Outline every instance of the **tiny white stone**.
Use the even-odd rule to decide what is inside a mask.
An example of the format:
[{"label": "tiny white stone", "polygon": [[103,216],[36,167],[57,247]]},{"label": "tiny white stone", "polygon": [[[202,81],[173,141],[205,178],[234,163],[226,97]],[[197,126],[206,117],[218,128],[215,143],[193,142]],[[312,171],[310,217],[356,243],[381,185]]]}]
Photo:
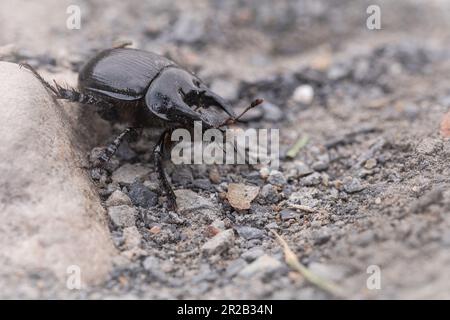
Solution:
[{"label": "tiny white stone", "polygon": [[312,86],[308,85],[299,85],[294,91],[292,98],[295,102],[302,103],[308,105],[312,103],[314,96],[314,90]]},{"label": "tiny white stone", "polygon": [[267,179],[270,173],[270,171],[268,167],[262,167],[260,170],[260,177],[264,179]]}]

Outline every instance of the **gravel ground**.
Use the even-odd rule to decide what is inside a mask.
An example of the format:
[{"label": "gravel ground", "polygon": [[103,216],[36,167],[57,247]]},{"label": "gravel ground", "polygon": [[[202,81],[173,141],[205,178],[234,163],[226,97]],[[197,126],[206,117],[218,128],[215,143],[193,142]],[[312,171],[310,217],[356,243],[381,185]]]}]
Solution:
[{"label": "gravel ground", "polygon": [[[138,140],[123,144],[105,170],[91,170],[90,174],[108,214],[111,237],[120,254],[114,258],[114,269],[106,283],[78,292],[50,292],[51,297],[181,299],[318,299],[339,297],[350,298],[450,298],[450,183],[448,161],[450,144],[439,132],[441,119],[450,107],[449,5],[444,1],[432,1],[426,4],[419,1],[375,1],[382,9],[382,30],[370,31],[365,28],[367,1],[340,1],[338,6],[330,1],[206,1],[97,2],[79,1],[83,16],[81,30],[66,30],[65,2],[45,0],[39,5],[26,4],[20,17],[1,19],[1,15],[12,10],[13,3],[0,4],[0,44],[15,44],[0,48],[3,60],[16,61],[26,60],[47,77],[54,77],[72,83],[81,64],[90,54],[119,40],[131,39],[136,47],[165,54],[196,73],[239,109],[256,97],[265,99],[265,104],[246,115],[244,128],[280,128],[280,169],[271,171],[262,166],[177,166],[167,162],[167,172],[176,190],[179,213],[169,212],[157,183],[150,152],[158,133],[148,128]],[[258,187],[259,192],[248,210],[236,211],[226,198],[231,183]],[[322,279],[318,286],[285,262],[285,251],[270,230],[275,230],[287,243],[299,262]],[[379,266],[381,273],[381,290],[367,289],[368,267]],[[112,133],[96,145],[106,145],[124,126],[101,122],[102,131]],[[298,140],[303,142],[302,148],[292,157],[289,152]],[[21,25],[28,18],[34,32]],[[326,284],[334,284],[340,291],[327,290]],[[87,158],[95,156],[99,149],[95,147]]]}]

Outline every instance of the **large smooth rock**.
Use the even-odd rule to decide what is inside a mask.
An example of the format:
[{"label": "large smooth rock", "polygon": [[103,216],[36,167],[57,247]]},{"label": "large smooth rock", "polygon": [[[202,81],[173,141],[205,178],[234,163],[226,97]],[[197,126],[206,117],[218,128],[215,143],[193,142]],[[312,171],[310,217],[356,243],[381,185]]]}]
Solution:
[{"label": "large smooth rock", "polygon": [[70,266],[79,266],[81,273],[81,286],[86,287],[105,279],[111,267],[112,258],[115,253],[107,226],[105,213],[86,173],[81,164],[83,158],[82,141],[76,141],[79,136],[73,128],[74,118],[67,115],[61,105],[56,103],[35,77],[27,69],[21,69],[16,64],[0,62],[0,289],[0,296],[46,297],[50,294],[44,291],[52,289],[58,297],[64,294],[68,277],[74,274]]}]

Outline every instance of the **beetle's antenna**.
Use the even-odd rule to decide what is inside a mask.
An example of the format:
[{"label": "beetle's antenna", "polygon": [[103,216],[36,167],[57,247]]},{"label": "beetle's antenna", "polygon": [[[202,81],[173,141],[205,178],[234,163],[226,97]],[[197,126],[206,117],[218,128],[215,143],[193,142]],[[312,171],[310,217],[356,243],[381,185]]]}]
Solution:
[{"label": "beetle's antenna", "polygon": [[219,128],[226,125],[232,124],[239,121],[240,118],[246,113],[253,108],[263,103],[264,100],[262,99],[256,99],[236,117],[234,118],[230,117],[220,124],[218,127]]}]

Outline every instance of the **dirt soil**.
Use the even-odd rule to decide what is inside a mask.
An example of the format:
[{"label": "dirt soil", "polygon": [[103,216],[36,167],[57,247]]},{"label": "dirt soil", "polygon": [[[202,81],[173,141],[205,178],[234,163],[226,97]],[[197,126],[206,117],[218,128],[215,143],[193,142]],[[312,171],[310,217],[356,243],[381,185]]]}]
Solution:
[{"label": "dirt soil", "polygon": [[[46,0],[38,3],[2,2],[0,6],[0,57],[10,61],[27,60],[49,79],[53,77],[74,84],[75,74],[88,56],[121,40],[132,40],[135,47],[164,54],[196,73],[237,108],[242,108],[255,98],[265,98],[264,105],[248,114],[243,128],[280,128],[280,169],[269,174],[263,166],[209,166],[205,165],[177,166],[167,162],[168,174],[176,190],[181,210],[176,214],[165,209],[165,199],[156,182],[151,153],[157,133],[149,129],[136,141],[124,144],[105,170],[92,170],[91,175],[111,219],[111,236],[120,253],[109,281],[88,290],[73,292],[47,292],[50,297],[180,299],[246,299],[399,298],[450,298],[450,143],[440,133],[440,122],[450,108],[450,4],[445,1],[333,1],[148,1],[78,1],[82,12],[81,30],[68,30],[65,25],[67,2]],[[249,210],[237,211],[228,203],[225,195],[231,182],[261,187]],[[285,261],[283,248],[270,230],[275,230],[285,240],[300,262],[321,278],[321,285],[312,283]],[[366,29],[366,9],[369,4],[381,5],[382,30]],[[371,290],[366,284],[374,267],[380,271],[382,288]],[[97,146],[106,145],[124,126],[103,124],[104,130],[112,133]],[[304,145],[292,158],[286,154],[299,139]],[[118,215],[134,217],[132,222],[120,225],[114,220]],[[325,289],[328,283],[339,287],[339,293]],[[17,6],[22,8],[20,13],[12,14]]]}]

